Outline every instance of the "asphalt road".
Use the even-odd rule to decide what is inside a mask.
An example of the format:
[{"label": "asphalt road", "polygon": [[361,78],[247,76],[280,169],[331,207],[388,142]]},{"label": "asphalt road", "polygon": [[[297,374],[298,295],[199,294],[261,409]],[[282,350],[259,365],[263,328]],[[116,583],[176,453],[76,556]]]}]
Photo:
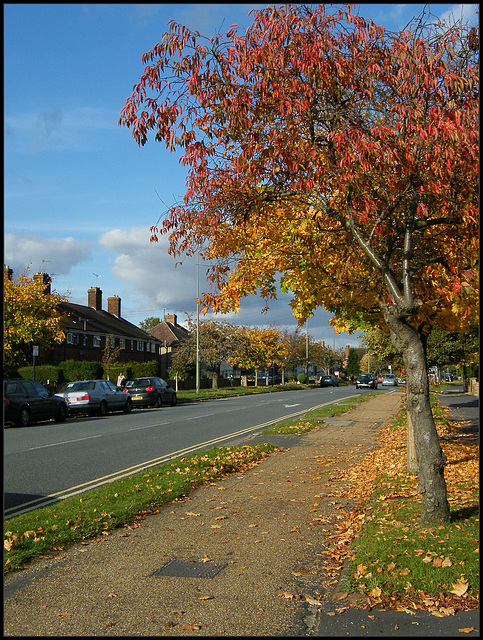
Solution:
[{"label": "asphalt road", "polygon": [[131,414],[116,413],[101,417],[73,417],[62,423],[41,423],[25,428],[9,428],[4,430],[4,483],[5,519],[32,509],[40,507],[171,459],[216,446],[233,444],[245,436],[259,433],[272,424],[299,416],[311,409],[335,402],[341,398],[365,393],[352,387],[338,387],[278,392],[183,404],[173,407],[134,410]]}]

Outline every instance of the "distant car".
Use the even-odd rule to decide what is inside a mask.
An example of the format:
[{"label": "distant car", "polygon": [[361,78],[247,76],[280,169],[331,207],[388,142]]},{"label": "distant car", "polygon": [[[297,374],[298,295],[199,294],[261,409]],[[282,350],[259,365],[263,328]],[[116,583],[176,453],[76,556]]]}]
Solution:
[{"label": "distant car", "polygon": [[132,412],[132,401],[130,396],[124,393],[109,380],[85,380],[65,383],[57,393],[57,395],[65,399],[71,413],[94,413],[102,416],[106,415],[109,411],[121,410],[126,413]]},{"label": "distant car", "polygon": [[377,379],[375,375],[371,373],[364,373],[359,375],[356,381],[356,389],[363,388],[368,388],[377,389],[378,384]]},{"label": "distant car", "polygon": [[53,419],[58,422],[64,422],[68,416],[68,408],[65,400],[53,394],[38,382],[21,379],[5,379],[4,384],[4,422],[22,427],[26,427],[33,422]]},{"label": "distant car", "polygon": [[144,377],[142,378],[130,379],[126,381],[123,392],[130,395],[134,407],[144,407],[148,406],[161,407],[164,403],[168,403],[174,407],[177,403],[177,396],[175,390],[165,381],[161,378],[157,377]]},{"label": "distant car", "polygon": [[398,383],[396,375],[392,374],[384,374],[382,377],[382,385],[385,386],[398,386]]},{"label": "distant car", "polygon": [[327,375],[321,376],[320,381],[319,383],[320,387],[325,387],[330,386],[334,387],[339,386],[339,381],[337,377],[331,374]]}]

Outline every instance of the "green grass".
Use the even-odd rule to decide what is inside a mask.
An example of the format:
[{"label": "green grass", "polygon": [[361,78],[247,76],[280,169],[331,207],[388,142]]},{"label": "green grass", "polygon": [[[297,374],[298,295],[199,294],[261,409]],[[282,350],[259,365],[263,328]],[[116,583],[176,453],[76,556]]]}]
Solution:
[{"label": "green grass", "polygon": [[393,489],[394,499],[387,499],[387,478],[383,476],[378,480],[370,511],[370,519],[366,522],[361,535],[354,543],[355,558],[351,564],[349,585],[356,591],[366,592],[378,588],[385,593],[413,596],[417,589],[433,597],[442,592],[448,594],[462,575],[468,583],[468,595],[476,595],[479,591],[479,568],[478,543],[479,535],[478,488],[468,481],[466,489],[471,493],[470,503],[461,508],[457,506],[451,510],[451,524],[435,528],[423,528],[418,524],[420,515],[420,500],[411,495],[405,499],[402,494],[410,487],[399,477],[399,488]]},{"label": "green grass", "polygon": [[5,534],[4,553],[5,571],[21,567],[27,561],[58,551],[70,543],[105,534],[118,527],[133,524],[140,518],[156,512],[164,504],[184,498],[192,489],[205,483],[232,473],[239,472],[274,451],[276,447],[270,444],[259,444],[234,447],[217,447],[201,453],[188,456],[113,482],[109,484],[67,499],[48,507],[29,512],[6,521],[4,527]]},{"label": "green grass", "polygon": [[[417,491],[417,478],[401,472],[401,465],[396,472],[390,470],[396,461],[396,447],[386,459],[386,472],[382,471],[376,479],[374,492],[367,508],[365,524],[352,546],[353,557],[350,563],[346,588],[348,592],[370,595],[375,599],[380,598],[385,606],[394,603],[419,601],[433,606],[437,602],[435,610],[446,615],[454,608],[475,608],[479,592],[479,501],[478,478],[478,445],[458,440],[459,427],[446,420],[447,410],[440,405],[436,394],[431,394],[432,406],[438,433],[454,437],[440,441],[448,462],[445,472],[451,519],[449,525],[425,528],[419,524],[421,499]],[[400,445],[399,450],[404,452],[406,433],[406,412],[402,408],[387,431]],[[462,584],[466,590],[460,598],[455,592]]]}]

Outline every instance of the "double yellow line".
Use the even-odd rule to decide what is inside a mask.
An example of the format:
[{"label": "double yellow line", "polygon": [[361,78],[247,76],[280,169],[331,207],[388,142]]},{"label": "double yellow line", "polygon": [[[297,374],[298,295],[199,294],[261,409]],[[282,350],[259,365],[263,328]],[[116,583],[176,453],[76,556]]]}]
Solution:
[{"label": "double yellow line", "polygon": [[32,510],[45,507],[53,503],[76,495],[144,470],[153,466],[203,450],[220,444],[226,441],[246,434],[316,410],[328,405],[335,404],[351,397],[347,396],[306,409],[301,410],[257,425],[234,432],[182,449],[164,455],[95,479],[43,497],[38,498],[4,511],[4,519],[7,520]]}]

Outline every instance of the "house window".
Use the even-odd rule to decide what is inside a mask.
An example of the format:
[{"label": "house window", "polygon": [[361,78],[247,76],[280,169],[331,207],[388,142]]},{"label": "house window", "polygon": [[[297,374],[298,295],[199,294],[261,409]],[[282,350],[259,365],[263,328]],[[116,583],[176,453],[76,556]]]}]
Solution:
[{"label": "house window", "polygon": [[126,346],[126,340],[122,338],[120,338],[119,343],[120,348],[123,350],[125,350]]},{"label": "house window", "polygon": [[137,341],[137,350],[140,351],[144,351],[144,345],[143,341]]},{"label": "house window", "polygon": [[93,347],[101,348],[101,337],[99,336],[93,336]]},{"label": "house window", "polygon": [[69,332],[66,334],[66,338],[67,344],[73,345],[77,345],[78,343],[78,334]]},{"label": "house window", "polygon": [[154,353],[156,352],[156,347],[155,343],[151,343],[151,352]]}]

